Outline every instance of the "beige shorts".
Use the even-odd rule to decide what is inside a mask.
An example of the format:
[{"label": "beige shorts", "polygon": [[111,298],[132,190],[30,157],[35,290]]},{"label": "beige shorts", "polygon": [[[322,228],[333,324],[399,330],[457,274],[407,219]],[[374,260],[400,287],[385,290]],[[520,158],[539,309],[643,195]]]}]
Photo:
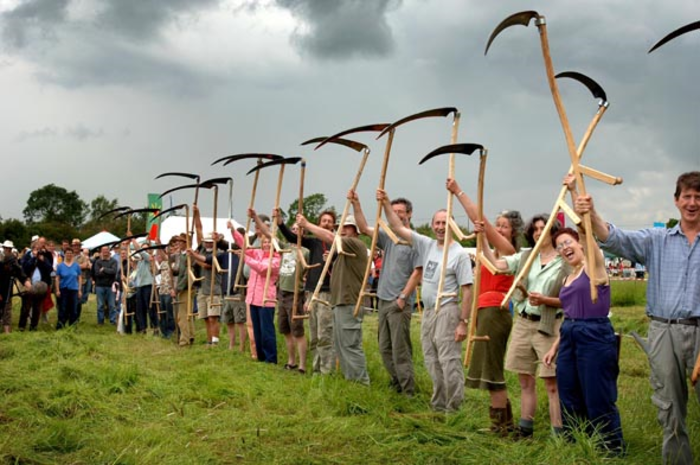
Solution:
[{"label": "beige shorts", "polygon": [[222,310],[221,301],[221,297],[216,295],[212,297],[208,295],[199,295],[198,293],[197,297],[198,319],[202,319],[210,317],[220,317]]},{"label": "beige shorts", "polygon": [[515,321],[507,352],[505,366],[506,370],[521,374],[528,374],[542,378],[555,377],[556,373],[556,365],[554,361],[549,367],[543,364],[542,359],[552,346],[559,333],[563,319],[559,318],[555,322],[553,336],[548,336],[538,331],[540,322],[528,320],[518,315],[514,317]]}]

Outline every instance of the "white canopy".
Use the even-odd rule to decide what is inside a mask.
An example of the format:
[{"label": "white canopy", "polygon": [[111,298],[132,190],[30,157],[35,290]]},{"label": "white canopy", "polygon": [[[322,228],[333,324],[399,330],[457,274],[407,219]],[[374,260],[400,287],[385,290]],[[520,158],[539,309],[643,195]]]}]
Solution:
[{"label": "white canopy", "polygon": [[[160,226],[159,233],[161,243],[166,243],[170,240],[172,236],[185,232],[186,228],[186,217],[182,216],[171,216],[162,221]],[[216,232],[219,233],[224,234],[224,240],[231,241],[231,236],[228,231],[227,226],[228,218],[217,218],[216,223]],[[213,222],[213,217],[202,217],[201,219],[203,232],[205,234],[212,232]],[[244,227],[245,226],[232,219],[235,228]]]},{"label": "white canopy", "polygon": [[94,249],[108,243],[114,242],[120,240],[120,238],[107,231],[102,231],[82,241],[81,247],[83,248]]}]

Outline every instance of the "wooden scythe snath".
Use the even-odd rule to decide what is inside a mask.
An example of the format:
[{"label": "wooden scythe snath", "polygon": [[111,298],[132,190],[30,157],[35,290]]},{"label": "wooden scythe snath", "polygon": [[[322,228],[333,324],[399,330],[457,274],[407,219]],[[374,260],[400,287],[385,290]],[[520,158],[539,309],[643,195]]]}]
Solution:
[{"label": "wooden scythe snath", "polygon": [[[230,245],[227,251],[228,256],[227,273],[226,292],[224,296],[221,296],[226,300],[233,300],[231,295],[232,283],[233,283],[232,279],[232,258],[234,253],[232,243],[230,240],[229,242]],[[233,185],[234,183],[232,178],[229,184],[228,211],[228,221],[231,222],[233,218]],[[244,258],[240,257],[240,261]]]},{"label": "wooden scythe snath", "polygon": [[[127,253],[127,266],[126,275],[124,268],[121,263],[121,254],[120,257],[120,277],[122,285],[122,300],[123,320],[126,325],[126,318],[134,313],[127,313],[126,301],[126,297],[129,291],[128,282],[128,277],[130,273],[130,259],[128,251]],[[102,245],[105,246],[112,247],[119,244],[139,238],[146,237],[149,233],[142,233],[129,236],[119,240]]]},{"label": "wooden scythe snath", "polygon": [[[581,224],[581,219],[569,206],[566,202],[567,186],[562,186],[553,206],[540,238],[536,243],[520,271],[516,276],[512,285],[500,305],[505,308],[513,294],[531,268],[551,230],[559,210],[563,211],[577,225]],[[580,82],[588,88],[594,98],[598,99],[598,110],[593,117],[577,148],[576,158],[580,161],[594,131],[609,106],[607,95],[600,85],[590,78],[582,74],[573,72],[558,73],[557,78],[571,78]],[[579,163],[579,168],[582,173],[611,185],[617,185],[622,183],[622,179],[602,173],[595,175],[590,174],[593,170]],[[573,173],[573,166],[569,170],[569,174]]]},{"label": "wooden scythe snath", "polygon": [[[464,366],[469,367],[473,351],[473,343],[479,341],[490,341],[489,335],[480,336],[476,336],[478,316],[478,300],[482,274],[482,264],[489,261],[483,257],[484,239],[484,233],[479,233],[477,239],[475,269],[473,288],[473,298],[468,329],[467,342],[465,351]],[[483,208],[484,202],[484,183],[486,163],[489,152],[485,148],[481,150],[480,157],[479,171],[477,189],[477,195],[478,207],[477,218],[480,222],[484,220]]]},{"label": "wooden scythe snath", "polygon": [[[309,318],[305,315],[297,315],[297,307],[299,300],[299,291],[303,274],[309,266],[306,262],[303,256],[302,247],[303,228],[299,226],[297,232],[295,269],[293,302],[292,307],[292,319]],[[302,158],[300,166],[300,177],[299,194],[297,207],[297,211],[303,214],[304,187],[306,166],[306,160]]]},{"label": "wooden scythe snath", "polygon": [[[274,166],[279,166],[280,168],[273,211],[272,217],[274,217],[274,212],[279,212],[280,199],[285,168],[286,165],[295,164],[303,159],[299,157],[291,157],[278,159],[261,164],[250,170],[246,174],[257,173],[263,169]],[[282,253],[290,252],[281,248],[277,239],[277,221],[271,221],[270,228],[270,246],[266,278],[263,293],[263,303],[272,302],[276,304],[278,299],[268,299],[267,295],[271,280],[272,270],[272,261],[275,252]]]},{"label": "wooden scythe snath", "polygon": [[[468,338],[464,364],[467,366],[471,356],[471,346],[474,341],[489,341],[489,336],[476,336],[478,301],[478,292],[481,280],[481,266],[483,265],[494,274],[499,273],[483,255],[483,234],[476,234],[477,244],[473,286],[474,290],[470,316],[471,318],[468,330]],[[449,154],[452,159],[456,153],[470,155],[479,149],[480,159],[477,193],[478,205],[477,221],[483,221],[483,199],[485,170],[488,151],[481,144],[468,143],[464,144],[454,144],[440,147],[424,157],[418,164],[422,164],[430,159],[443,154]],[[451,226],[455,235],[461,240],[467,239],[451,217],[446,224]],[[444,283],[447,262],[443,262],[441,272],[440,282]],[[445,294],[441,287],[438,291],[438,299],[442,296],[448,297],[456,294]],[[450,247],[446,237],[452,237],[446,233],[444,249]],[[454,160],[451,167],[454,172]],[[440,308],[436,304],[436,311]]]},{"label": "wooden scythe snath", "polygon": [[[192,267],[192,258],[187,254],[185,254],[186,258],[187,288],[187,317],[189,318],[194,316],[192,305],[193,287],[194,282],[200,279],[195,276]],[[161,210],[154,218],[162,216],[167,213],[183,209],[185,210],[185,233],[186,249],[190,249],[192,247],[190,225],[190,219],[189,204],[180,204],[165,210]]]},{"label": "wooden scythe snath", "polygon": [[[114,220],[122,216],[127,216],[127,231],[130,232],[131,224],[131,219],[134,214],[141,213],[159,213],[159,209],[151,208],[141,208],[137,209],[133,209],[123,210],[119,213],[115,215]],[[125,292],[124,293],[124,324],[126,324],[126,318],[134,314],[134,312],[129,313],[126,304],[126,295],[128,291],[128,281],[131,270],[131,256],[130,249],[127,249],[127,270],[126,281],[124,285]],[[147,232],[142,234],[132,235],[119,242],[121,242],[147,236]]]},{"label": "wooden scythe snath", "polygon": [[[160,302],[160,294],[154,281],[149,299],[150,305],[156,307],[158,315],[165,313],[165,310],[161,307]],[[158,244],[151,246],[143,247],[139,250],[137,250],[130,254],[130,258],[142,252],[154,250],[163,250],[168,246],[164,244]],[[151,272],[154,277],[156,276],[157,272],[154,256],[151,256]]]},{"label": "wooden scythe snath", "polygon": [[[159,197],[162,198],[169,193],[176,191],[180,189],[189,188],[194,188],[195,190],[193,204],[193,209],[198,205],[199,187],[201,177],[197,174],[184,172],[167,172],[156,176],[155,180],[160,179],[166,177],[183,177],[194,180],[196,182],[190,185],[177,187],[167,191],[163,192]],[[192,218],[192,225],[190,225],[190,231],[194,231],[194,218]]]},{"label": "wooden scythe snath", "polygon": [[[378,189],[384,190],[389,161],[393,142],[394,135],[396,128],[410,122],[422,119],[434,117],[445,117],[454,113],[453,127],[458,126],[459,114],[456,108],[452,107],[445,107],[425,111],[410,115],[399,120],[384,128],[377,137],[377,140],[388,133],[389,135],[386,145],[379,182]],[[383,206],[381,201],[377,201],[377,206],[375,218],[374,227],[369,253],[370,258],[367,262],[363,279],[363,283],[367,282],[371,272],[372,258],[376,249],[379,235],[379,229],[382,228],[392,241],[396,244],[403,242],[396,235],[382,217]],[[364,291],[364,287],[360,293],[357,301],[355,305],[353,315],[357,317],[365,297],[375,297],[376,294]],[[456,132],[453,130],[454,134],[456,138]]]},{"label": "wooden scythe snath", "polygon": [[219,184],[233,183],[233,179],[229,177],[221,177],[207,180],[201,184],[201,188],[210,188],[214,191],[212,237],[213,243],[212,256],[211,273],[209,302],[210,300],[210,306],[222,306],[222,302],[216,303],[214,290],[215,288],[216,275],[223,273],[223,271],[217,259],[217,242],[218,242],[214,236],[217,227],[218,207],[218,188]]},{"label": "wooden scythe snath", "polygon": [[[226,166],[240,160],[257,159],[257,166],[263,165],[263,160],[275,160],[284,158],[278,155],[259,153],[246,153],[227,156],[215,160],[212,164],[213,166],[224,161],[223,165]],[[234,289],[244,288],[248,286],[240,284],[241,278],[243,274],[244,263],[244,259],[247,248],[251,246],[249,242],[249,231],[251,227],[251,219],[249,216],[246,222],[243,245],[234,282]],[[252,187],[249,205],[249,209],[254,208],[256,194],[259,175],[259,171],[256,170]],[[234,301],[240,299],[240,295],[233,297]]]},{"label": "wooden scythe snath", "polygon": [[[358,152],[363,152],[360,164],[353,180],[350,190],[356,190],[358,184],[370,153],[370,149],[367,145],[335,135],[330,137],[322,137],[311,139],[302,143],[301,145],[307,145],[315,143],[320,143],[315,150],[328,143],[342,145]],[[315,307],[316,302],[320,302],[325,305],[330,307],[330,302],[322,301],[319,297],[323,283],[333,261],[335,252],[342,253],[341,240],[340,235],[341,231],[339,227],[334,234],[334,239],[325,261],[324,266],[320,275],[318,281],[308,305],[308,316],[303,316],[304,318],[308,317]],[[340,134],[345,135],[353,132],[376,131],[380,131],[390,125],[386,124],[373,125],[346,131]],[[339,221],[340,225],[344,223],[347,217],[351,203],[347,198]]]},{"label": "wooden scythe snath", "polygon": [[[569,123],[559,92],[552,63],[549,47],[545,17],[534,11],[526,11],[512,15],[501,22],[492,33],[487,43],[485,54],[487,53],[490,46],[497,35],[506,28],[517,24],[527,26],[533,17],[540,34],[540,42],[548,81],[553,100],[564,132],[566,143],[572,166],[571,170],[575,177],[581,196],[586,194],[583,172],[579,165],[579,156],[574,142]],[[585,237],[586,243],[586,262],[592,265],[595,259],[594,242],[590,213],[585,213],[583,217],[583,222],[586,233]],[[591,300],[596,303],[598,295],[595,280],[592,279],[590,285]]]}]

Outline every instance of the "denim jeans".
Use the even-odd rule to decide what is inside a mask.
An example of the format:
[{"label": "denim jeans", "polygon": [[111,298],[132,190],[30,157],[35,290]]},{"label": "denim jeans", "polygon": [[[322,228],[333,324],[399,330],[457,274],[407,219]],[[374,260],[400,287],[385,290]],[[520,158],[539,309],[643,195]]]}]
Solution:
[{"label": "denim jeans", "polygon": [[274,317],[275,307],[263,307],[250,304],[250,308],[251,318],[255,337],[258,361],[277,364],[277,353],[276,336],[274,322]]},{"label": "denim jeans", "polygon": [[58,319],[56,329],[61,329],[68,325],[74,325],[78,320],[78,292],[79,291],[65,288],[60,290],[60,301]]},{"label": "denim jeans", "polygon": [[103,324],[106,316],[108,316],[110,323],[115,324],[118,316],[116,308],[115,295],[110,286],[96,286],[97,308],[97,320],[98,324]]}]

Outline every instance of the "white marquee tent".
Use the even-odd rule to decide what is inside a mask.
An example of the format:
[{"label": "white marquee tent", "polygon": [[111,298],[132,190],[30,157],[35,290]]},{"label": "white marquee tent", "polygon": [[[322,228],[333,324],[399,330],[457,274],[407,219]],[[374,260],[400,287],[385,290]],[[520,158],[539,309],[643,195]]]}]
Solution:
[{"label": "white marquee tent", "polygon": [[[172,236],[185,232],[186,226],[186,217],[182,216],[171,216],[162,221],[160,226],[159,235],[160,241],[163,243],[167,243]],[[224,234],[225,240],[232,240],[230,235],[226,226],[228,219],[226,218],[217,218],[216,225],[216,232]],[[206,234],[212,232],[213,221],[213,217],[201,217],[203,233]],[[246,227],[233,219],[232,221],[235,228]]]}]

